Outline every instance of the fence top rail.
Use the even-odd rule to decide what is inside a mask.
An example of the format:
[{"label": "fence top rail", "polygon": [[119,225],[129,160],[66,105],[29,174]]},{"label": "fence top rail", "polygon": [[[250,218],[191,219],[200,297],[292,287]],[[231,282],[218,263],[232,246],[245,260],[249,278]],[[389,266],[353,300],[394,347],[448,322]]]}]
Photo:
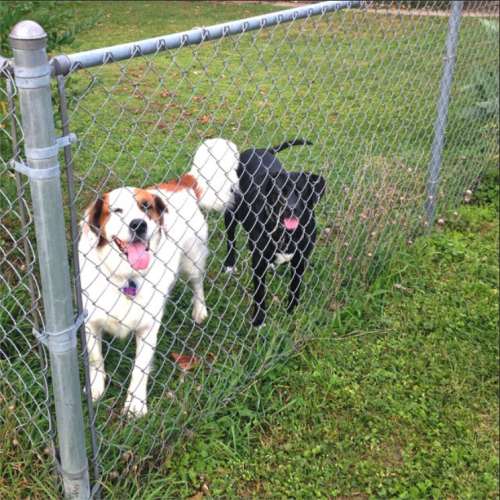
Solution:
[{"label": "fence top rail", "polygon": [[317,4],[299,7],[206,27],[198,27],[187,31],[129,43],[123,44],[67,55],[56,56],[51,61],[56,75],[66,74],[73,70],[98,66],[109,63],[156,53],[160,51],[176,49],[183,46],[200,44],[207,41],[219,39],[230,36],[294,21],[344,9],[359,7],[368,2],[362,1],[325,1]]}]

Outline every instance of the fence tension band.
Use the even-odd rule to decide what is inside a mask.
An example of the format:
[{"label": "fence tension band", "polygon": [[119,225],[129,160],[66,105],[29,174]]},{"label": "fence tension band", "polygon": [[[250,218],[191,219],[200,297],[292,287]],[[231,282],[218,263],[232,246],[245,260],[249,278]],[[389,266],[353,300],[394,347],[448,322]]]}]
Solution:
[{"label": "fence tension band", "polygon": [[[56,138],[56,144],[48,148],[32,149],[25,148],[26,157],[31,160],[42,160],[51,158],[57,155],[59,149],[71,145],[77,141],[77,136],[72,133],[65,136]],[[60,165],[45,169],[34,169],[28,166],[24,163],[13,160],[12,163],[15,170],[25,175],[31,179],[42,180],[47,180],[60,176]]]},{"label": "fence tension band", "polygon": [[49,332],[45,331],[39,332],[33,329],[33,332],[38,341],[47,347],[53,352],[57,353],[61,353],[69,351],[77,346],[77,331],[83,323],[88,313],[85,309],[82,314],[76,317],[75,322],[69,329],[57,332]]},{"label": "fence tension band", "polygon": [[54,178],[60,175],[60,165],[46,169],[34,169],[27,166],[26,164],[12,160],[13,169],[25,175],[29,178],[36,180],[46,180]]},{"label": "fence tension band", "polygon": [[72,480],[80,480],[84,478],[88,473],[88,466],[86,466],[81,470],[77,472],[69,472],[63,469],[63,468],[59,460],[56,459],[54,460],[55,466],[58,471],[63,477],[64,478]]},{"label": "fence tension band", "polygon": [[27,158],[36,160],[43,159],[47,159],[57,155],[59,149],[71,145],[77,141],[77,137],[75,133],[71,133],[66,136],[56,138],[56,144],[50,147],[41,149],[31,149],[25,148],[25,153]]}]

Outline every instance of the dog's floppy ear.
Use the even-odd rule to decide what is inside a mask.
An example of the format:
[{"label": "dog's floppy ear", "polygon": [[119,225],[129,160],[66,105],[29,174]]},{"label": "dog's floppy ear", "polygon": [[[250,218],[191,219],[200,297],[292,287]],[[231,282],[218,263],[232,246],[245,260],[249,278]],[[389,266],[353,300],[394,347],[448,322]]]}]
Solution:
[{"label": "dog's floppy ear", "polygon": [[323,195],[325,191],[327,182],[325,178],[321,176],[315,174],[303,172],[300,176],[297,185],[302,191],[304,197],[309,206],[312,208],[318,203],[320,199]]},{"label": "dog's floppy ear", "polygon": [[164,217],[168,212],[167,206],[161,198],[160,196],[156,195],[154,195],[153,202],[153,209],[155,214],[155,218],[160,226],[160,227],[164,227]]},{"label": "dog's floppy ear", "polygon": [[83,234],[87,239],[90,249],[94,248],[96,245],[100,246],[106,242],[104,225],[108,218],[109,214],[109,205],[106,200],[106,195],[103,197],[98,197],[94,204],[87,209],[84,217],[80,225],[81,225]]}]

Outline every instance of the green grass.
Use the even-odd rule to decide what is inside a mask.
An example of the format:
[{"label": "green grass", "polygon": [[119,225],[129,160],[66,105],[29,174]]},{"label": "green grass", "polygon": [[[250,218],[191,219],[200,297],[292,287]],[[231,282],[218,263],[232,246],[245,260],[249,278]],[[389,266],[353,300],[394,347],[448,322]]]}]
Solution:
[{"label": "green grass", "polygon": [[[426,239],[422,239],[391,268],[384,287],[340,308],[332,327],[315,331],[316,338],[286,361],[265,372],[259,380],[197,429],[188,441],[181,444],[170,461],[159,462],[160,470],[139,474],[127,464],[131,456],[122,457],[104,487],[103,498],[185,498],[202,492],[206,498],[389,498],[498,498],[498,222],[498,177],[478,194],[483,200],[460,209],[453,222]],[[14,437],[21,441],[23,436],[8,425],[2,428],[2,488],[12,498],[56,498],[44,461],[29,448],[24,454],[12,441]]]},{"label": "green grass", "polygon": [[[105,349],[109,384],[103,400],[95,407],[105,498],[191,496],[207,481],[205,496],[224,497],[432,497],[498,496],[495,404],[496,325],[493,319],[498,291],[495,263],[497,206],[485,203],[452,215],[456,205],[498,161],[498,123],[469,122],[461,111],[475,96],[462,88],[473,76],[474,68],[493,65],[499,48],[483,37],[478,19],[463,18],[438,203],[438,218],[444,219],[446,229],[428,239],[415,238],[422,231],[424,196],[448,19],[428,16],[416,18],[341,12],[322,19],[201,45],[75,73],[67,79],[72,131],[80,138],[74,161],[79,215],[98,193],[123,185],[148,186],[187,172],[191,155],[203,138],[221,136],[233,140],[240,147],[273,145],[298,136],[315,142],[312,148],[296,148],[280,155],[287,168],[317,172],[328,178],[328,192],[317,211],[321,235],[308,272],[301,307],[293,317],[283,315],[288,279],[286,267],[269,274],[271,302],[268,326],[258,331],[248,328],[251,282],[244,234],[239,233],[240,273],[237,278],[220,274],[224,250],[222,224],[218,216],[210,215],[212,257],[208,262],[207,299],[211,318],[200,329],[190,321],[190,288],[179,283],[166,310],[150,391],[150,416],[139,421],[125,421],[119,416],[134,354],[134,341],[109,341]],[[42,389],[37,360],[31,352],[14,362],[16,349],[26,353],[32,326],[20,309],[28,301],[21,253],[15,249],[20,237],[18,217],[10,215],[15,183],[8,177],[2,185],[2,245],[10,250],[7,282],[13,290],[2,303],[2,327],[9,332],[15,324],[16,340],[2,339],[2,393],[17,411],[2,406],[2,480],[16,498],[54,495],[43,454],[47,441],[46,405],[28,395]],[[87,2],[80,5],[81,17],[102,8],[104,21],[85,34],[75,52],[278,10],[275,6],[176,2]],[[195,353],[204,362],[184,377],[174,365],[169,352]],[[38,484],[24,471],[37,469]],[[318,339],[300,348],[310,336]]]}]

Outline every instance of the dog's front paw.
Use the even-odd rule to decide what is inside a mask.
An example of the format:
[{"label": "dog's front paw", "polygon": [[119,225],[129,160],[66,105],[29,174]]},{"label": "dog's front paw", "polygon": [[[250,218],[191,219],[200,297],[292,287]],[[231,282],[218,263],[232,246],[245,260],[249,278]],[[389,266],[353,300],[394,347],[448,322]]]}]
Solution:
[{"label": "dog's front paw", "polygon": [[195,306],[193,310],[193,315],[194,319],[197,324],[201,324],[208,316],[208,312],[206,306],[203,304],[195,304]]},{"label": "dog's front paw", "polygon": [[148,410],[146,400],[138,397],[129,393],[126,400],[124,407],[122,411],[122,416],[125,416],[129,414],[135,417],[143,417],[147,414]]},{"label": "dog's front paw", "polygon": [[255,313],[253,318],[252,321],[252,326],[255,327],[260,327],[265,325],[266,318],[266,314],[261,310],[259,310],[259,311]]}]

